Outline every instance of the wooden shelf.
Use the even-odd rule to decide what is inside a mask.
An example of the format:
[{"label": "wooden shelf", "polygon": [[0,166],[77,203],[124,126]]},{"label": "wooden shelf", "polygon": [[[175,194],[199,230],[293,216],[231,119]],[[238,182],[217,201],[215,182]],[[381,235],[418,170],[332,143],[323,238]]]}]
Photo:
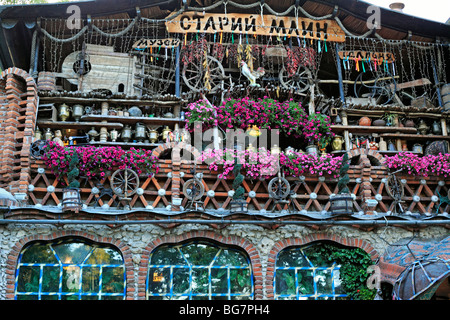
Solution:
[{"label": "wooden shelf", "polygon": [[185,101],[167,101],[151,100],[129,99],[123,99],[93,98],[85,97],[87,98],[79,97],[73,97],[61,96],[59,97],[40,97],[40,103],[73,103],[86,104],[91,105],[92,103],[96,103],[107,102],[112,104],[129,105],[146,105],[151,106],[156,105],[159,107],[165,107],[163,106],[172,107],[178,105]]},{"label": "wooden shelf", "polygon": [[58,129],[89,129],[92,127],[105,127],[109,129],[123,129],[123,123],[109,122],[105,123],[97,122],[79,122],[59,121],[55,122],[51,121],[46,121],[38,120],[37,123],[38,126],[43,128]]},{"label": "wooden shelf", "polygon": [[434,135],[426,135],[412,134],[392,133],[384,133],[379,136],[382,137],[396,138],[403,139],[411,139],[430,140],[450,140],[450,136]]},{"label": "wooden shelf", "polygon": [[[408,151],[383,151],[377,150],[375,151],[381,154],[388,155],[392,155],[397,154],[402,152],[406,152],[416,154],[422,154],[422,152]],[[336,155],[345,154],[343,153],[348,152],[348,150],[339,150],[337,151],[332,151],[331,154],[338,154]]]},{"label": "wooden shelf", "polygon": [[356,109],[352,109],[347,111],[347,116],[367,116],[373,119],[379,118],[385,114],[388,113],[401,115],[405,115],[409,118],[417,118],[422,117],[438,119],[439,118],[449,118],[450,114],[446,113],[427,112],[413,111],[398,111],[380,110],[374,109],[370,110]]},{"label": "wooden shelf", "polygon": [[128,147],[143,148],[154,148],[159,146],[163,144],[161,143],[149,143],[129,142],[114,142],[110,141],[104,142],[95,141],[93,142],[89,142],[89,145],[93,145],[110,146],[118,146],[128,148]]},{"label": "wooden shelf", "polygon": [[331,125],[332,132],[342,132],[346,130],[350,131],[352,133],[361,133],[365,134],[370,133],[388,133],[393,132],[410,133],[412,134],[417,133],[417,129],[412,127],[402,127],[380,126],[369,126],[347,125],[348,126],[341,125]]},{"label": "wooden shelf", "polygon": [[132,117],[114,116],[92,115],[85,115],[81,117],[81,121],[92,121],[96,122],[107,121],[112,121],[129,124],[144,123],[144,124],[167,125],[183,122],[185,122],[179,118],[170,118],[148,117]]}]

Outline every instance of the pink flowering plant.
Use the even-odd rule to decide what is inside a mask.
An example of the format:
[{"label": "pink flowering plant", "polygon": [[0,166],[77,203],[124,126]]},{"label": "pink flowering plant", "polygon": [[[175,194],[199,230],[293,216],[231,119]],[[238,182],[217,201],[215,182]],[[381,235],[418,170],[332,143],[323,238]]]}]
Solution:
[{"label": "pink flowering plant", "polygon": [[223,172],[219,174],[219,178],[227,179],[232,172],[235,164],[235,159],[242,164],[242,172],[244,176],[251,179],[262,178],[266,179],[276,175],[280,166],[286,176],[298,177],[302,175],[312,175],[338,177],[340,168],[342,163],[342,156],[332,156],[327,154],[326,156],[318,156],[294,152],[287,155],[282,152],[278,155],[274,155],[264,148],[259,148],[259,151],[244,150],[246,151],[239,151],[232,149],[217,150],[209,149],[203,151],[200,159],[208,164],[211,171],[220,171],[221,168]]},{"label": "pink flowering plant", "polygon": [[42,159],[49,169],[60,179],[68,173],[70,160],[76,152],[79,160],[78,167],[81,176],[85,176],[89,179],[103,179],[108,172],[117,169],[124,169],[128,168],[134,170],[140,175],[149,175],[156,174],[159,169],[157,162],[158,158],[152,155],[150,150],[130,148],[129,150],[125,150],[119,147],[96,147],[92,146],[80,147],[75,146],[65,147],[53,142],[49,142]]},{"label": "pink flowering plant", "polygon": [[427,177],[432,175],[437,176],[450,177],[450,154],[428,155],[421,157],[416,154],[408,152],[401,152],[393,156],[385,156],[385,165],[390,169],[397,170],[402,169],[402,173],[411,175]]},{"label": "pink flowering plant", "polygon": [[207,149],[203,151],[200,160],[208,164],[211,171],[218,171],[222,168],[222,173],[219,174],[219,178],[227,179],[232,173],[236,163],[242,164],[242,171],[243,175],[250,179],[265,178],[275,175],[277,172],[277,165],[278,157],[270,153],[270,151],[264,148],[259,148],[259,151],[230,149],[224,148],[226,149]]},{"label": "pink flowering plant", "polygon": [[322,114],[318,113],[314,113],[309,115],[307,119],[303,123],[303,127],[302,131],[305,139],[309,145],[317,145],[321,151],[326,148],[326,147],[331,141],[335,134],[331,130],[331,120],[329,116]]},{"label": "pink flowering plant", "polygon": [[296,152],[292,152],[287,155],[283,153],[280,154],[280,164],[286,176],[291,176],[298,177],[304,175],[330,176],[336,179],[339,175],[339,170],[342,164],[342,156],[333,156],[329,154],[322,156],[316,156],[312,154],[305,154]]}]

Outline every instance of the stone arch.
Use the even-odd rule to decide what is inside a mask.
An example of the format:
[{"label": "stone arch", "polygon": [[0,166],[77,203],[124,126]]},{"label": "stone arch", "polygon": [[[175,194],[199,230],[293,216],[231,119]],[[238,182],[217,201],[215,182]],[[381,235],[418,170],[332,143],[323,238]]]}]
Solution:
[{"label": "stone arch", "polygon": [[[161,145],[160,145],[152,151],[152,155],[159,157],[160,155],[169,150],[186,150],[191,153],[194,157],[194,159],[198,159],[201,155],[201,151],[200,151],[193,146],[189,144],[182,142],[168,142]],[[175,162],[181,162],[181,158],[179,153],[174,152],[173,155],[172,161]]]},{"label": "stone arch", "polygon": [[[351,159],[359,156],[362,159],[367,159],[372,162],[376,162],[380,163],[377,165],[383,165],[385,161],[385,159],[382,154],[380,154],[378,150],[373,150],[364,148],[360,148],[358,149],[354,149],[347,152],[349,159]],[[363,161],[365,160],[360,160]]]},{"label": "stone arch", "polygon": [[130,248],[119,240],[115,240],[110,237],[105,237],[93,235],[82,231],[75,231],[71,230],[69,231],[62,231],[54,232],[45,236],[36,234],[34,235],[27,236],[18,241],[11,249],[7,257],[5,270],[6,276],[6,299],[10,300],[14,300],[15,280],[15,274],[18,258],[23,249],[29,244],[36,241],[53,241],[62,238],[76,237],[92,241],[92,242],[111,245],[118,249],[121,253],[124,260],[126,280],[127,285],[126,292],[126,300],[134,300],[135,281],[133,275],[133,269],[132,254]]},{"label": "stone arch", "polygon": [[309,235],[304,238],[291,238],[280,240],[276,242],[269,253],[268,257],[267,270],[265,280],[265,291],[268,299],[274,299],[273,280],[277,256],[285,248],[296,246],[302,246],[313,242],[322,241],[331,241],[345,246],[361,248],[363,250],[368,253],[371,259],[375,263],[379,256],[378,252],[374,249],[372,245],[365,240],[353,238],[342,237],[338,235],[326,233],[318,233]]},{"label": "stone arch", "polygon": [[147,245],[142,254],[137,277],[138,281],[137,291],[139,300],[144,300],[146,296],[146,286],[148,267],[150,256],[153,250],[162,245],[167,244],[172,244],[197,239],[211,240],[224,245],[236,246],[242,249],[246,252],[250,260],[253,272],[254,280],[254,286],[255,300],[261,300],[263,297],[262,289],[263,285],[262,266],[259,252],[251,242],[244,238],[237,236],[224,236],[211,231],[192,231],[179,235],[169,235],[156,239]]}]

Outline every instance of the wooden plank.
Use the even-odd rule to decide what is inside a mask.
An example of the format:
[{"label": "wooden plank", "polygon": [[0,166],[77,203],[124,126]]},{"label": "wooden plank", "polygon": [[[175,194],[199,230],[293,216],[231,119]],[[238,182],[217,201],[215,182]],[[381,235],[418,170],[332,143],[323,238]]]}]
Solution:
[{"label": "wooden plank", "polygon": [[190,11],[182,14],[166,22],[166,26],[169,33],[220,33],[220,32],[249,35],[282,36],[291,36],[319,40],[324,40],[336,42],[345,42],[345,33],[335,20],[322,20],[316,21],[311,19],[300,17],[267,15],[253,14],[242,14],[238,13],[228,14],[222,13],[218,14],[206,13],[201,15],[197,12]]},{"label": "wooden plank", "polygon": [[389,52],[376,52],[357,50],[351,50],[349,51],[339,51],[339,56],[342,60],[351,59],[349,60],[354,60],[355,59],[359,61],[363,60],[368,61],[369,59],[372,61],[376,60],[379,63],[386,62],[391,63],[395,61],[395,58],[393,53]]},{"label": "wooden plank", "polygon": [[342,125],[331,125],[331,130],[337,132],[341,132],[345,130],[349,130],[353,133],[366,133],[377,132],[375,133],[384,132],[393,132],[412,133],[416,133],[418,129],[411,127],[403,127],[381,126],[364,126],[346,125],[348,126]]}]

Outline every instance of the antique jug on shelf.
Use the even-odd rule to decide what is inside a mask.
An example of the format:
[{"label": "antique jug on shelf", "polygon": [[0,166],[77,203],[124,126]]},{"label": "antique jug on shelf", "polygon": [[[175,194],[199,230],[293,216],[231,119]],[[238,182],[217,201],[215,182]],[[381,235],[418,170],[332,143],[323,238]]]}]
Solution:
[{"label": "antique jug on shelf", "polygon": [[169,135],[172,131],[168,126],[165,126],[165,127],[162,132],[162,138],[163,142],[166,142]]},{"label": "antique jug on shelf", "polygon": [[429,127],[422,118],[419,123],[418,130],[421,135],[426,135],[429,129]]},{"label": "antique jug on shelf", "polygon": [[82,105],[78,104],[72,106],[72,115],[75,121],[78,123],[81,117],[84,113],[84,107]]},{"label": "antique jug on shelf", "polygon": [[411,119],[407,119],[406,121],[405,119],[404,126],[405,127],[415,127],[415,124],[413,120]]},{"label": "antique jug on shelf", "polygon": [[150,141],[150,143],[156,143],[158,139],[158,133],[156,129],[157,128],[149,128],[148,136]]},{"label": "antique jug on shelf", "polygon": [[124,125],[126,126],[122,129],[121,136],[121,137],[124,142],[127,142],[131,140],[132,136],[132,130],[130,125]]},{"label": "antique jug on shelf", "polygon": [[42,133],[39,128],[40,127],[36,127],[35,135],[34,136],[35,140],[41,140],[42,138]]},{"label": "antique jug on shelf", "polygon": [[387,144],[385,140],[381,137],[380,138],[379,147],[379,151],[387,151]]},{"label": "antique jug on shelf", "polygon": [[58,111],[58,115],[61,120],[61,121],[65,122],[70,115],[70,107],[64,103],[60,105],[59,104]]},{"label": "antique jug on shelf", "polygon": [[388,151],[397,151],[394,143],[390,140],[389,139],[388,147]]},{"label": "antique jug on shelf", "polygon": [[344,144],[343,138],[342,136],[336,135],[332,143],[332,150],[334,151],[338,151],[342,150],[343,142]]},{"label": "antique jug on shelf", "polygon": [[141,123],[136,123],[135,134],[135,139],[139,141],[137,142],[142,142],[146,137],[146,127]]},{"label": "antique jug on shelf", "polygon": [[115,129],[114,129],[112,130],[111,130],[109,134],[110,134],[110,137],[112,142],[116,142],[119,137],[120,137],[120,133]]},{"label": "antique jug on shelf", "polygon": [[109,134],[106,127],[101,127],[100,130],[100,135],[99,133],[100,138],[99,142],[106,142],[107,140],[107,136],[108,138]]},{"label": "antique jug on shelf", "polygon": [[90,136],[91,140],[89,141],[92,142],[90,143],[95,142],[95,137],[99,136],[99,134],[95,129],[95,127],[92,127],[90,131],[86,133]]},{"label": "antique jug on shelf", "polygon": [[46,140],[52,140],[53,136],[54,136],[50,128],[47,128],[44,134],[45,141]]},{"label": "antique jug on shelf", "polygon": [[101,105],[101,115],[106,116],[108,115],[109,111],[109,106],[108,102],[102,102]]},{"label": "antique jug on shelf", "polygon": [[442,129],[440,123],[435,120],[432,125],[432,130],[433,134],[438,135],[442,135]]},{"label": "antique jug on shelf", "polygon": [[289,146],[285,149],[285,154],[289,156],[289,155],[293,155],[296,151],[293,147]]}]

